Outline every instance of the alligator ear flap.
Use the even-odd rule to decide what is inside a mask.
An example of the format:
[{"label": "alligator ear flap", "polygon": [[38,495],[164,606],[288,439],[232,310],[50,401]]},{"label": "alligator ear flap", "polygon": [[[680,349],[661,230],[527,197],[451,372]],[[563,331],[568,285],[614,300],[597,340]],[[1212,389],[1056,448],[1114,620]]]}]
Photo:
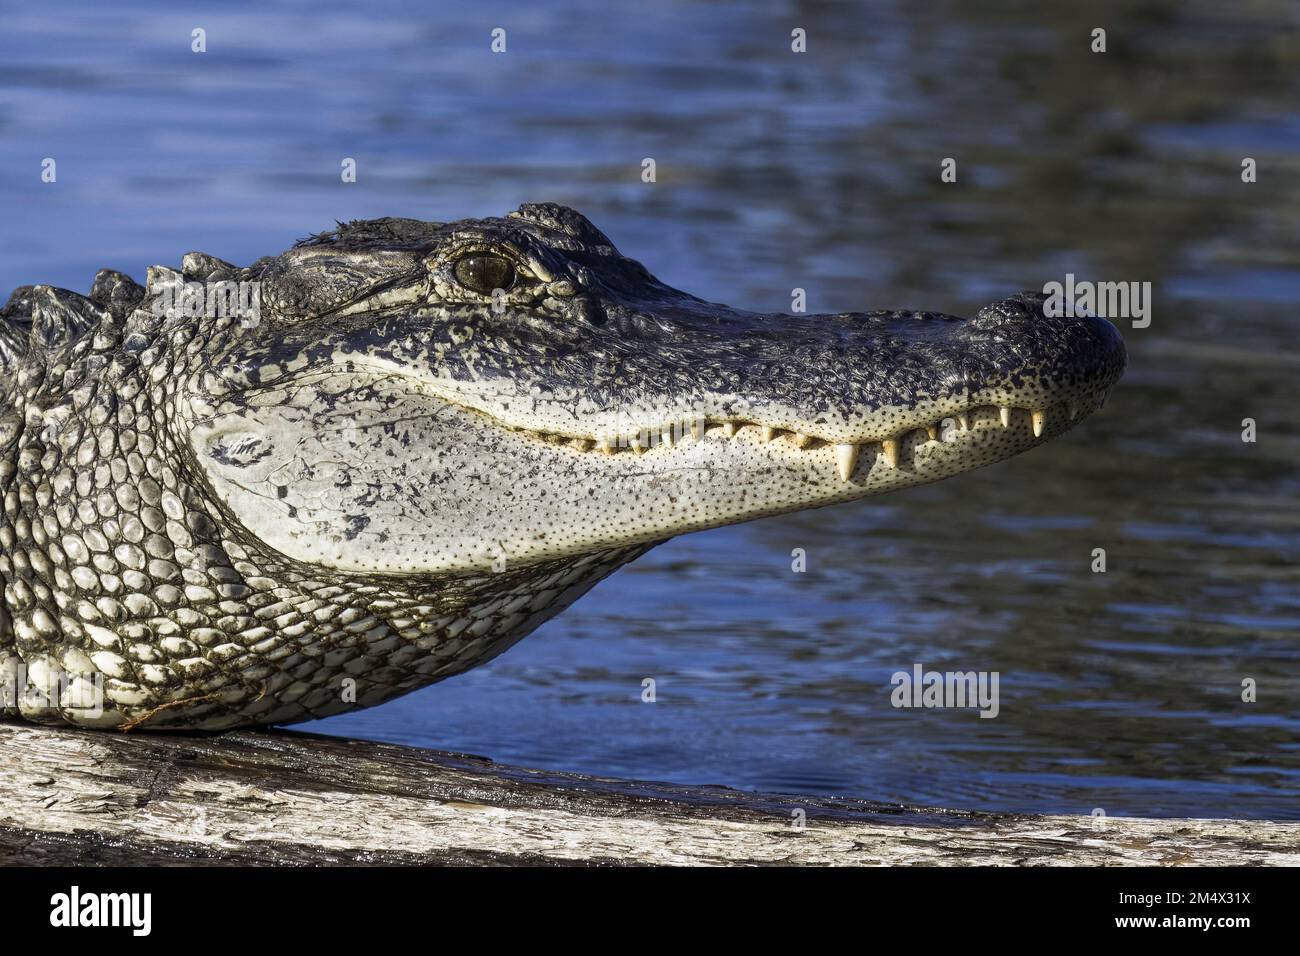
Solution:
[{"label": "alligator ear flap", "polygon": [[106,321],[111,321],[111,315],[90,299],[69,290],[42,285],[33,287],[32,298],[30,341],[33,347],[49,350],[77,341],[89,330]]},{"label": "alligator ear flap", "polygon": [[145,296],[145,289],[128,276],[112,270],[104,269],[97,273],[89,295],[90,299],[97,305],[111,313],[114,320],[120,323],[136,308]]}]

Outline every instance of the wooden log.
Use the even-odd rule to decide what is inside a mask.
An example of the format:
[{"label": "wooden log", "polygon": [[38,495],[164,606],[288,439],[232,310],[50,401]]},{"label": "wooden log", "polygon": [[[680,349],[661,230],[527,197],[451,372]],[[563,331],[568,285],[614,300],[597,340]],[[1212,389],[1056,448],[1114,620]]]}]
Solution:
[{"label": "wooden log", "polygon": [[183,864],[187,863],[370,864],[986,864],[1300,864],[1300,823],[1047,816],[944,811],[845,799],[765,795],[712,787],[687,787],[521,769],[470,756],[283,731],[231,732],[213,735],[121,734],[0,722],[0,862],[7,864]]}]

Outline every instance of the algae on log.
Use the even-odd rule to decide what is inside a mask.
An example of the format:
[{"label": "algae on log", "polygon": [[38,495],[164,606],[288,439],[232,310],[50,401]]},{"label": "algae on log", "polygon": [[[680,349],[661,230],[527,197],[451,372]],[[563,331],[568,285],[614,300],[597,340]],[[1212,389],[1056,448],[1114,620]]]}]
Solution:
[{"label": "algae on log", "polygon": [[713,787],[688,787],[504,767],[482,758],[284,731],[231,732],[215,735],[119,734],[0,722],[0,864],[355,863],[359,864],[968,864],[1300,864],[1300,823],[1071,817],[941,811],[845,799],[754,794]]}]

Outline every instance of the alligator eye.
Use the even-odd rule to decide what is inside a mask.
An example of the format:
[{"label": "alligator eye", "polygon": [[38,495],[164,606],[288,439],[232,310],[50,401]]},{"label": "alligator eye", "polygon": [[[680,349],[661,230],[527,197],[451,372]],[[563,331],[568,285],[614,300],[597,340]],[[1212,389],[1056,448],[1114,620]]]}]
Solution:
[{"label": "alligator eye", "polygon": [[476,254],[464,257],[456,262],[454,270],[457,280],[468,289],[484,295],[491,295],[495,289],[507,290],[514,284],[515,272],[512,262],[502,257],[491,255]]}]

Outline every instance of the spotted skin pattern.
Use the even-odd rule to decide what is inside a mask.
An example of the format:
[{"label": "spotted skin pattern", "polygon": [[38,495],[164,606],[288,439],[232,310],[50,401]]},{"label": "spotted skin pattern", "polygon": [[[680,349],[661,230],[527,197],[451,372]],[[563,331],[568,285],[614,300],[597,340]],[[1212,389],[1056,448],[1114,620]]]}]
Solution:
[{"label": "spotted skin pattern", "polygon": [[[930,313],[885,312],[793,317],[756,314],[705,303],[660,283],[572,209],[534,203],[505,218],[443,224],[391,219],[348,224],[242,269],[197,252],[178,271],[153,266],[144,289],[122,274],[101,271],[88,297],[54,287],[20,287],[0,313],[0,577],[0,678],[5,713],[47,723],[143,730],[297,722],[379,703],[490,660],[649,546],[683,532],[862,497],[941,478],[1015,454],[1061,432],[1099,406],[1124,367],[1123,343],[1103,319],[1048,318],[1040,295],[1020,294],[964,319]],[[256,283],[261,303],[255,318],[157,304],[184,283]]]}]

